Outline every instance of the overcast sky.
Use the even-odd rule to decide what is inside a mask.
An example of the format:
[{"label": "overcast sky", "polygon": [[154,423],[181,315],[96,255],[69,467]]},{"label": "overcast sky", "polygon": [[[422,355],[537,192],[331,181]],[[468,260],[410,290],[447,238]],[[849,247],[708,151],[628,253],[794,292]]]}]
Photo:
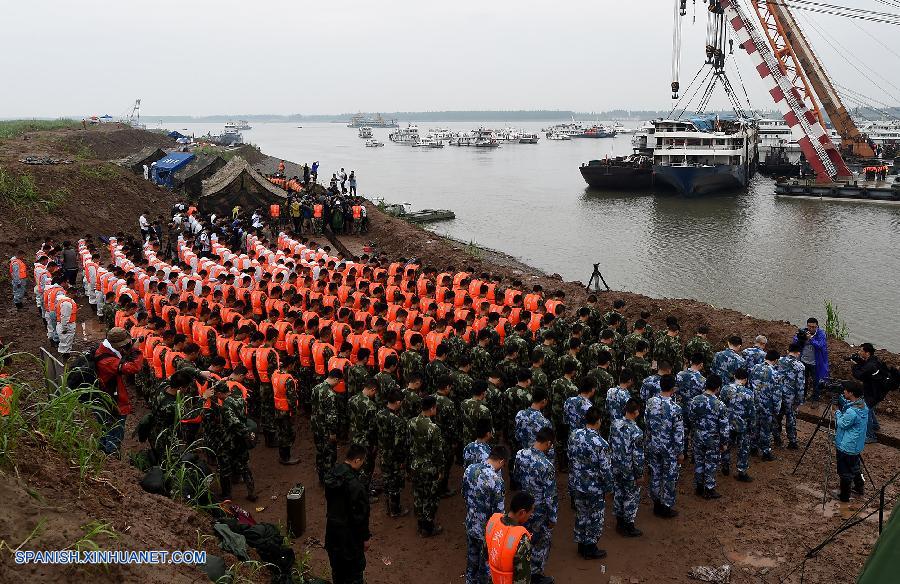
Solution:
[{"label": "overcast sky", "polygon": [[[142,98],[144,116],[261,113],[336,113],[356,111],[420,111],[486,109],[559,109],[587,111],[614,109],[664,109],[669,107],[673,0],[569,0],[553,2],[526,0],[456,0],[452,2],[333,0],[312,3],[307,0],[157,0],[150,2],[91,0],[33,0],[3,3],[4,29],[0,39],[0,62],[6,81],[0,100],[0,117],[124,114],[136,98]],[[798,16],[827,69],[838,82],[880,102],[898,104],[900,93],[900,30],[896,27],[799,12]],[[694,25],[691,2],[684,26],[682,86],[687,85],[703,59],[706,9],[700,0]],[[754,106],[767,110],[772,104],[744,54],[737,59]],[[892,11],[875,0],[832,0],[839,4]],[[863,60],[884,78],[866,72],[874,84],[856,70]]]}]

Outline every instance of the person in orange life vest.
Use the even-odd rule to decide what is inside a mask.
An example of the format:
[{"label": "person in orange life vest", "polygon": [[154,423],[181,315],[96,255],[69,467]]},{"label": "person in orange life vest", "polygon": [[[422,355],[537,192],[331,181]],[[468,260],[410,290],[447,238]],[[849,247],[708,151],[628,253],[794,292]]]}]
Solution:
[{"label": "person in orange life vest", "polygon": [[257,349],[253,360],[259,388],[258,396],[259,400],[259,421],[260,431],[264,434],[266,447],[275,447],[275,407],[272,380],[272,373],[278,368],[279,360],[278,352],[274,347],[278,337],[278,330],[270,329],[265,333],[263,345]]},{"label": "person in orange life vest", "polygon": [[378,348],[376,361],[379,369],[383,371],[385,360],[389,355],[398,356],[396,349],[394,348],[397,340],[397,332],[390,330],[384,331],[383,340],[383,344]]},{"label": "person in orange life vest", "polygon": [[13,301],[17,310],[22,310],[27,287],[27,267],[23,258],[26,256],[22,250],[18,250],[15,255],[11,257],[9,265],[10,276],[13,293]]},{"label": "person in orange life vest", "polygon": [[[509,510],[505,515],[497,513],[490,517],[485,527],[484,541],[486,546],[487,560],[492,584],[527,584],[532,582],[531,563],[532,548],[530,539],[531,535],[524,526],[531,518],[535,509],[535,499],[531,494],[524,492],[517,492],[512,495]],[[546,584],[552,584],[552,579],[543,576],[537,581]]]},{"label": "person in orange life vest", "polygon": [[351,344],[345,342],[338,347],[338,353],[327,360],[327,370],[330,371],[336,369],[340,370],[344,376],[339,384],[334,388],[337,395],[337,403],[339,418],[339,436],[342,440],[347,438],[349,427],[348,405],[351,396],[348,392],[347,380],[349,380],[351,366],[350,355],[352,348]]},{"label": "person in orange life vest", "polygon": [[294,420],[299,407],[299,393],[296,379],[294,375],[297,365],[297,359],[293,357],[285,357],[281,362],[279,367],[272,375],[272,382],[275,412],[275,438],[279,454],[279,463],[285,465],[294,465],[300,462],[299,457],[291,457],[291,449],[295,439]]},{"label": "person in orange life vest", "polygon": [[63,359],[66,360],[71,352],[76,330],[77,312],[78,306],[74,299],[66,295],[57,296],[56,303],[57,317],[56,332],[59,342],[57,349]]}]

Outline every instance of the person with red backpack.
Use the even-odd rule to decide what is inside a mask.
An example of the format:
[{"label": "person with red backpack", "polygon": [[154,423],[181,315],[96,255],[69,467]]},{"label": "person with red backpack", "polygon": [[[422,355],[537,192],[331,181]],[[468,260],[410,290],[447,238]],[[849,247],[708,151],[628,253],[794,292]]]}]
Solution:
[{"label": "person with red backpack", "polygon": [[107,332],[107,337],[94,352],[94,365],[100,389],[109,395],[113,402],[108,411],[100,410],[97,415],[104,433],[100,440],[100,447],[107,455],[118,451],[124,436],[126,416],[133,410],[126,387],[125,376],[137,374],[143,366],[144,358],[142,353],[133,349],[133,339],[125,329],[114,327]]}]

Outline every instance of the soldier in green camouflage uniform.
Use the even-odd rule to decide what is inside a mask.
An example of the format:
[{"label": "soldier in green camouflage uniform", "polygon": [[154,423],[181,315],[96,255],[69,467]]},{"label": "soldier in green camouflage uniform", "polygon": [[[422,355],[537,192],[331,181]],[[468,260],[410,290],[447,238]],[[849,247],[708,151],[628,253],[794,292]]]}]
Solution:
[{"label": "soldier in green camouflage uniform", "polygon": [[498,372],[494,371],[488,374],[487,383],[487,389],[485,395],[485,402],[492,414],[493,426],[495,432],[504,429],[503,425],[504,389],[502,386],[502,381]]},{"label": "soldier in green camouflage uniform", "polygon": [[366,348],[360,348],[357,363],[351,366],[347,371],[346,382],[347,392],[350,399],[362,392],[365,382],[372,378],[372,373],[367,363],[370,351]]},{"label": "soldier in green camouflage uniform", "polygon": [[378,389],[378,383],[370,379],[364,383],[362,392],[354,396],[350,399],[348,407],[350,420],[349,431],[350,442],[365,447],[367,451],[367,455],[360,478],[361,481],[366,487],[371,492],[372,478],[376,461],[377,431],[376,418],[378,407],[375,399]]},{"label": "soldier in green camouflage uniform", "polygon": [[164,460],[167,456],[177,458],[181,456],[182,438],[181,419],[186,417],[188,405],[185,397],[191,390],[193,380],[188,373],[176,371],[167,381],[161,383],[157,392],[156,397],[152,404],[152,424],[150,436],[150,444],[157,460]]},{"label": "soldier in green camouflage uniform", "polygon": [[544,336],[541,344],[536,346],[532,352],[533,356],[539,354],[543,357],[542,367],[548,379],[556,379],[561,375],[561,371],[559,367],[559,359],[555,347],[557,342],[557,338],[555,334],[550,334]]},{"label": "soldier in green camouflage uniform", "polygon": [[507,440],[514,450],[518,448],[515,442],[515,416],[521,410],[529,407],[532,401],[531,380],[531,373],[526,369],[519,369],[516,377],[517,381],[516,384],[507,389],[504,395],[502,418]]},{"label": "soldier in green camouflage uniform", "polygon": [[625,300],[618,299],[613,302],[613,309],[605,314],[604,318],[606,325],[615,330],[621,335],[623,336],[627,334],[627,325],[621,312],[625,305]]},{"label": "soldier in green camouflage uniform", "polygon": [[315,465],[320,484],[324,484],[325,473],[333,467],[336,461],[337,451],[337,434],[339,425],[338,416],[337,395],[334,389],[343,377],[341,370],[336,369],[329,372],[325,380],[313,387],[311,396],[312,414],[310,420],[311,429],[316,451]]},{"label": "soldier in green camouflage uniform", "polygon": [[452,398],[454,403],[458,405],[472,396],[472,390],[473,380],[470,374],[472,366],[470,355],[464,354],[458,359],[458,368],[453,373],[453,387]]},{"label": "soldier in green camouflage uniform", "polygon": [[635,322],[634,331],[623,338],[623,351],[626,359],[627,359],[634,355],[635,349],[639,341],[646,340],[645,334],[647,323],[642,319]]},{"label": "soldier in green camouflage uniform", "polygon": [[400,390],[396,379],[396,375],[398,364],[398,358],[394,355],[389,355],[385,358],[384,365],[384,369],[375,375],[374,380],[379,384],[379,395],[387,395],[392,391]]},{"label": "soldier in green camouflage uniform", "polygon": [[462,444],[466,445],[473,441],[477,438],[476,430],[479,420],[486,420],[493,425],[493,420],[491,411],[487,405],[485,398],[488,383],[484,381],[478,380],[473,385],[473,396],[462,403],[460,408],[462,431]]},{"label": "soldier in green camouflage uniform", "polygon": [[[578,387],[574,381],[576,374],[575,363],[568,361],[563,364],[563,376],[557,379],[551,384],[550,399],[550,416],[555,430],[556,444],[555,450],[559,459],[561,469],[566,469],[568,460],[567,453],[569,428],[565,421],[563,408],[567,399],[578,395]],[[528,444],[518,446],[522,448],[527,448]]]},{"label": "soldier in green camouflage uniform", "polygon": [[519,366],[528,367],[531,361],[530,356],[530,344],[526,338],[529,333],[525,322],[519,322],[505,339],[504,344],[504,348],[508,350],[511,347],[515,347],[517,351]]},{"label": "soldier in green camouflage uniform", "polygon": [[421,412],[421,403],[423,382],[421,376],[417,373],[412,373],[407,382],[407,386],[400,391],[402,398],[401,414],[407,420],[414,418]]},{"label": "soldier in green camouflage uniform", "polygon": [[437,414],[437,402],[433,396],[426,396],[422,401],[422,411],[419,416],[410,421],[408,427],[410,446],[410,468],[413,485],[414,509],[418,524],[418,534],[423,537],[438,535],[444,530],[435,524],[435,516],[440,495],[439,490],[442,477],[442,470],[445,466],[445,450],[441,431],[431,419]]},{"label": "soldier in green camouflage uniform", "polygon": [[401,506],[400,498],[404,485],[404,471],[409,451],[407,422],[400,412],[402,398],[399,391],[395,391],[384,397],[386,406],[379,411],[376,416],[377,444],[384,488],[386,494],[387,512],[390,517],[401,517],[408,514],[408,510]]},{"label": "soldier in green camouflage uniform", "polygon": [[520,368],[518,361],[518,347],[511,345],[506,348],[503,360],[498,363],[497,367],[505,386],[508,387],[516,383],[516,377],[517,373]]},{"label": "soldier in green camouflage uniform", "polygon": [[641,338],[635,346],[635,351],[634,356],[628,358],[625,364],[624,369],[630,370],[634,376],[636,381],[636,385],[639,387],[643,380],[650,376],[652,371],[652,367],[650,362],[645,358],[649,349],[649,344]]},{"label": "soldier in green camouflage uniform", "polygon": [[691,356],[699,353],[703,355],[704,363],[704,371],[709,372],[715,355],[712,345],[708,340],[709,329],[705,324],[698,327],[697,334],[689,340],[684,349],[684,355]]},{"label": "soldier in green camouflage uniform", "polygon": [[680,339],[678,335],[680,328],[677,323],[672,322],[668,325],[667,330],[658,337],[654,348],[654,357],[657,362],[666,361],[670,363],[675,370],[680,370],[685,365],[684,352]]},{"label": "soldier in green camouflage uniform", "polygon": [[411,375],[415,374],[421,377],[424,376],[425,370],[424,364],[425,360],[422,353],[423,340],[421,334],[415,333],[411,336],[410,347],[400,355],[400,366],[401,380],[404,384],[408,381]]},{"label": "soldier in green camouflage uniform", "polygon": [[450,367],[458,367],[462,357],[468,355],[468,347],[462,336],[464,334],[466,327],[465,321],[457,321],[454,326],[454,331],[443,341],[447,346],[447,361]]},{"label": "soldier in green camouflage uniform", "polygon": [[232,373],[231,377],[218,381],[212,389],[213,396],[209,408],[204,411],[204,431],[215,436],[212,448],[216,456],[223,500],[231,497],[232,479],[241,478],[247,489],[247,499],[254,502],[256,498],[253,476],[249,464],[249,446],[254,438],[247,425],[247,406],[240,388],[236,385],[230,389],[228,381],[243,382],[243,375]]},{"label": "soldier in green camouflage uniform", "polygon": [[549,380],[546,373],[543,368],[544,358],[544,352],[535,351],[534,355],[532,356],[531,373],[532,384],[531,386],[532,390],[541,389],[549,393]]},{"label": "soldier in green camouflage uniform", "polygon": [[441,342],[436,349],[436,358],[428,363],[425,368],[425,380],[428,388],[434,389],[437,381],[443,376],[451,373],[451,369],[446,361],[448,349],[446,344]]},{"label": "soldier in green camouflage uniform", "polygon": [[580,339],[573,338],[569,340],[568,350],[560,359],[560,369],[564,372],[567,363],[573,363],[575,366],[575,377],[579,377],[582,373],[583,366],[580,359],[581,347]]},{"label": "soldier in green camouflage uniform", "polygon": [[490,350],[491,338],[490,331],[483,329],[478,332],[477,339],[477,345],[471,350],[472,366],[472,372],[471,374],[474,379],[487,379],[488,375],[494,368],[494,361]]},{"label": "soldier in green camouflage uniform", "polygon": [[441,497],[453,496],[456,492],[448,487],[449,475],[454,459],[458,456],[461,461],[462,446],[459,442],[461,427],[461,422],[458,407],[450,397],[453,391],[453,377],[448,375],[440,378],[437,383],[437,390],[434,395],[437,406],[437,412],[433,420],[441,430],[443,449],[443,461],[444,465],[441,469],[441,478],[438,492]]},{"label": "soldier in green camouflage uniform", "polygon": [[609,329],[604,329],[600,335],[600,340],[587,348],[584,360],[584,366],[588,372],[597,365],[598,359],[600,354],[605,352],[609,354],[611,358],[610,363],[610,370],[615,374],[618,368],[616,351],[614,345],[615,339],[615,335],[613,331]]},{"label": "soldier in green camouflage uniform", "polygon": [[596,381],[597,388],[592,399],[593,405],[599,409],[601,414],[601,422],[600,431],[602,436],[607,436],[610,428],[610,419],[606,399],[608,389],[617,385],[614,376],[608,371],[610,355],[604,352],[600,355],[598,365],[587,375]]}]

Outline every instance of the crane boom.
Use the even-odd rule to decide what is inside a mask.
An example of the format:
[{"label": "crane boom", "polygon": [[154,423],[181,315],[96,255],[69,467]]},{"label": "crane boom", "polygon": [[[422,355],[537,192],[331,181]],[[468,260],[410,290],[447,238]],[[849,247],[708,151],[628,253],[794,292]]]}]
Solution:
[{"label": "crane boom", "polygon": [[754,21],[736,0],[720,0],[719,4],[725,11],[741,47],[749,56],[761,78],[771,84],[769,92],[791,130],[793,136],[820,182],[830,182],[837,177],[851,177],[850,172],[840,153],[831,140],[816,111],[811,108],[804,93],[807,89],[796,75],[789,74],[787,68],[777,56],[769,38],[759,30]]},{"label": "crane boom", "polygon": [[867,138],[859,130],[843,103],[831,80],[796,21],[788,6],[782,1],[778,2],[771,0],[756,0],[757,5],[764,3],[769,14],[774,17],[779,33],[785,40],[786,45],[792,56],[799,63],[828,115],[831,122],[842,138],[842,150],[852,152],[853,156],[874,157],[875,153],[869,144]]}]

